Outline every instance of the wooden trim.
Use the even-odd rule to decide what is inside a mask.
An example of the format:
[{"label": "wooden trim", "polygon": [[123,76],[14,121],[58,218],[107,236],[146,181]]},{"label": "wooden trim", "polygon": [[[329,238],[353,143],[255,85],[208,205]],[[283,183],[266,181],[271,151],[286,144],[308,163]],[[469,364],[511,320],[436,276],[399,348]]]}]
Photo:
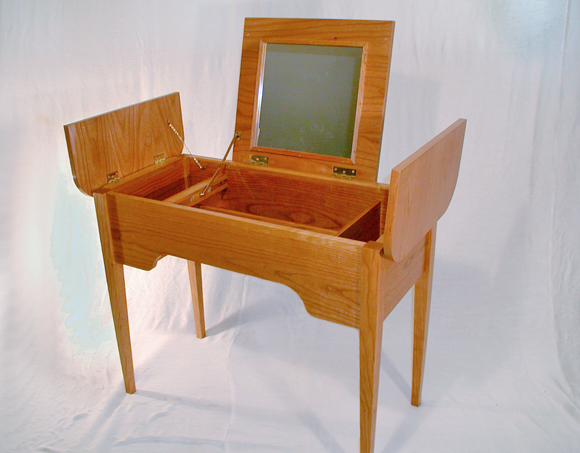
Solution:
[{"label": "wooden trim", "polygon": [[[273,154],[277,155],[305,159],[310,159],[316,161],[326,161],[330,163],[345,165],[352,167],[354,164],[354,159],[328,155],[318,155],[306,152],[297,151],[274,148],[264,147],[265,146],[252,145],[251,152],[255,154],[269,157]],[[255,142],[255,132],[252,135],[252,142]]]},{"label": "wooden trim", "polygon": [[[291,38],[266,38],[260,39],[258,72],[256,82],[256,95],[254,99],[254,112],[251,136],[251,151],[256,154],[265,155],[277,154],[283,156],[321,161],[352,166],[355,164],[358,139],[358,133],[362,110],[365,74],[368,48],[368,42],[366,41],[344,39],[339,41],[335,40],[310,39],[296,36]],[[362,48],[359,80],[359,86],[357,92],[357,102],[353,135],[353,140],[350,158],[328,155],[316,154],[300,151],[281,149],[261,146],[257,145],[261,106],[260,100],[262,97],[267,47],[268,44],[306,45],[319,46],[350,47]]]},{"label": "wooden trim", "polygon": [[394,22],[381,21],[300,19],[275,19],[249,18],[245,23],[239,86],[237,114],[235,130],[242,133],[241,139],[234,145],[233,160],[237,162],[248,162],[252,154],[259,154],[269,156],[270,165],[278,168],[297,169],[302,172],[309,173],[331,175],[334,162],[324,157],[304,159],[295,155],[283,155],[277,150],[271,153],[253,146],[255,139],[255,124],[259,109],[260,81],[263,64],[263,57],[260,48],[268,41],[303,44],[326,44],[351,46],[356,43],[363,47],[364,69],[361,73],[358,113],[356,125],[357,137],[352,168],[357,168],[357,179],[365,181],[376,181],[381,143],[394,27]]},{"label": "wooden trim", "polygon": [[[291,176],[298,180],[310,181],[317,180],[326,185],[333,187],[358,187],[373,191],[382,196],[389,190],[389,184],[384,184],[371,181],[357,180],[358,179],[350,180],[333,177],[332,174],[321,174],[305,173],[301,171],[284,168],[279,168],[274,165],[260,166],[253,165],[246,162],[231,161],[227,163],[227,167],[231,167],[232,169],[239,168],[250,169],[257,172],[268,172],[272,174],[284,176]],[[207,158],[201,158],[200,161],[205,164]]]},{"label": "wooden trim", "polygon": [[[278,37],[262,38],[260,41],[265,44],[282,44],[295,45],[293,44],[302,45],[324,46],[347,47],[363,47],[368,43],[364,38],[358,39],[342,39],[339,41],[336,39],[316,39],[318,38],[311,39],[302,34],[289,37]],[[363,20],[358,22],[364,22]],[[319,21],[318,19],[313,19]]]},{"label": "wooden trim", "polygon": [[214,194],[218,191],[225,190],[227,187],[227,177],[223,173],[215,178],[209,191],[202,197],[201,193],[207,186],[211,179],[209,178],[187,188],[182,191],[163,200],[163,201],[167,203],[184,204],[184,202],[194,203],[199,203],[204,197]]},{"label": "wooden trim", "polygon": [[392,170],[384,239],[385,253],[395,261],[403,260],[420,240],[434,227],[449,205],[457,182],[466,124],[466,120],[460,119],[438,135]]}]

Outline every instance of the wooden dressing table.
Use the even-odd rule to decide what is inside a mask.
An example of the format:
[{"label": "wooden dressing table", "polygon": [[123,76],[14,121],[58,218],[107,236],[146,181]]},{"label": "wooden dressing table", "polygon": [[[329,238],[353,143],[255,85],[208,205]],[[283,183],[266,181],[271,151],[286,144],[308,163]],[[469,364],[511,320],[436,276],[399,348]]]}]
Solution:
[{"label": "wooden dressing table", "polygon": [[[394,23],[381,21],[245,19],[237,112],[231,163],[183,154],[184,138],[179,93],[175,93],[65,126],[65,130],[75,183],[81,191],[94,197],[110,299],[127,393],[136,392],[131,350],[123,265],[150,271],[161,257],[171,255],[188,260],[197,337],[205,337],[200,263],[285,284],[299,295],[312,316],[360,329],[360,452],[373,452],[376,422],[379,369],[383,321],[411,287],[415,286],[414,337],[411,404],[420,403],[433,269],[436,223],[448,206],[456,184],[466,121],[460,119],[392,170],[390,185],[376,183],[390,63]],[[343,78],[336,87],[331,80]]]}]

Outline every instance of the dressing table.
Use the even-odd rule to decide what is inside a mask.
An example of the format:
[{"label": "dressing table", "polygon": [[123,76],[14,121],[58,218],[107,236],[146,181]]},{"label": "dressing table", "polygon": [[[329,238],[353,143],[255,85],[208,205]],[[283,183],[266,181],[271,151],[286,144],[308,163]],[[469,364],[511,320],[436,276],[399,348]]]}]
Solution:
[{"label": "dressing table", "polygon": [[394,23],[386,21],[278,19],[245,19],[235,129],[230,147],[232,158],[219,160],[183,154],[185,142],[179,93],[174,93],[64,126],[75,183],[81,191],[94,198],[111,305],[126,391],[136,392],[132,358],[123,265],[150,271],[163,256],[170,255],[187,259],[197,336],[206,336],[200,263],[285,284],[297,293],[312,316],[360,330],[360,452],[374,451],[380,359],[383,320],[414,285],[414,335],[411,404],[420,405],[433,272],[436,224],[449,205],[456,184],[466,122],[460,119],[393,169],[389,185],[376,182],[383,127]]}]

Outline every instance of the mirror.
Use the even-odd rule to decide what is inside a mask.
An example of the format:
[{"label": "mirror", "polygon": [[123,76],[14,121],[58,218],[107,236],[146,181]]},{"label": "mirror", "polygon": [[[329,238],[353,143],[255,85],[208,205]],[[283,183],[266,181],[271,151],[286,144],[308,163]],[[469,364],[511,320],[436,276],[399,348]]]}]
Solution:
[{"label": "mirror", "polygon": [[350,159],[355,138],[355,128],[360,75],[363,49],[358,47],[274,44],[266,44],[266,51],[261,95],[259,101],[259,112],[257,146],[277,149],[311,153]]}]

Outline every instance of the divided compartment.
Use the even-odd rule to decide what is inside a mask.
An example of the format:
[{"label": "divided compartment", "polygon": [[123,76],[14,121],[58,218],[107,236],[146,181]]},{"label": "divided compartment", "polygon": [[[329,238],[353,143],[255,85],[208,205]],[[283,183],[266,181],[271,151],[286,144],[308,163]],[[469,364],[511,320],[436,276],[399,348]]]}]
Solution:
[{"label": "divided compartment", "polygon": [[388,191],[386,186],[359,184],[343,180],[292,174],[261,168],[252,168],[230,162],[218,172],[208,191],[206,187],[218,167],[218,162],[206,159],[199,159],[206,168],[202,171],[191,157],[181,156],[111,188],[117,192],[170,203],[272,223],[365,242],[378,239],[384,227],[383,223]]}]

